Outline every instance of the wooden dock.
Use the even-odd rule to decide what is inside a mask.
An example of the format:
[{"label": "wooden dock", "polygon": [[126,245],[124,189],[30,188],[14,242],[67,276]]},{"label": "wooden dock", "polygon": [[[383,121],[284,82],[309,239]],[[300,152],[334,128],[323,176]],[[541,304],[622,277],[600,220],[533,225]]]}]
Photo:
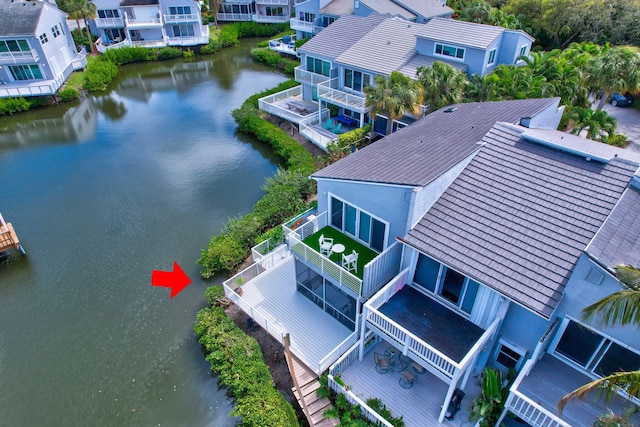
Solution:
[{"label": "wooden dock", "polygon": [[11,223],[7,223],[4,219],[0,213],[0,252],[2,252],[13,249],[17,249],[24,256],[25,252]]}]

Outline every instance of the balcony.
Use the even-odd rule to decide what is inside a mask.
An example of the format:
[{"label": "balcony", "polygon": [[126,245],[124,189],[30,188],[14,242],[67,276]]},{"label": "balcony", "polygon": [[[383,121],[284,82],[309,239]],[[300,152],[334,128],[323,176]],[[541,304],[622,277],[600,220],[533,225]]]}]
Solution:
[{"label": "balcony", "polygon": [[277,52],[286,54],[294,56],[298,56],[297,50],[295,46],[295,36],[285,36],[281,38],[269,40],[269,49]]},{"label": "balcony", "polygon": [[313,22],[303,21],[299,19],[295,19],[294,18],[290,19],[290,25],[291,29],[308,33],[313,33],[314,28],[314,24]]},{"label": "balcony", "polygon": [[200,22],[200,14],[175,14],[173,15],[167,14],[163,16],[164,22],[166,24],[186,23],[193,22]]},{"label": "balcony", "polygon": [[366,113],[369,109],[365,106],[365,96],[352,93],[338,89],[339,82],[339,78],[334,78],[318,84],[318,95],[320,99],[330,103],[362,113]]},{"label": "balcony", "polygon": [[295,87],[258,99],[259,109],[294,123],[298,123],[305,118],[316,115],[318,107],[316,103],[310,103],[303,100],[301,86],[295,86]]},{"label": "balcony", "polygon": [[286,6],[290,3],[289,2],[288,0],[255,0],[256,5],[257,4],[270,5],[281,5]]},{"label": "balcony", "polygon": [[338,135],[322,127],[322,123],[325,123],[328,118],[329,120],[330,111],[325,108],[319,114],[315,114],[300,121],[299,123],[299,133],[323,150],[328,151],[328,145],[338,140]]},{"label": "balcony", "polygon": [[94,19],[95,25],[96,23],[97,28],[101,29],[106,28],[124,28],[125,24],[125,21],[123,17],[114,17],[110,18],[98,18]]},{"label": "balcony", "polygon": [[135,29],[155,28],[162,27],[163,23],[160,17],[151,17],[133,18],[125,15],[125,20],[126,28],[130,30]]},{"label": "balcony", "polygon": [[39,57],[36,50],[32,49],[28,51],[10,52],[0,52],[0,64],[4,64],[31,63],[39,61]]},{"label": "balcony", "polygon": [[[504,408],[534,427],[577,427],[593,425],[597,417],[607,412],[607,407],[617,414],[623,414],[625,409],[634,404],[619,396],[614,396],[608,403],[603,400],[602,396],[596,395],[585,396],[582,400],[572,401],[567,404],[562,414],[558,414],[557,403],[566,394],[591,381],[591,378],[550,354],[546,354],[536,363],[533,359],[528,360],[512,386]],[[637,413],[632,419],[634,425],[638,425]]]},{"label": "balcony", "polygon": [[258,13],[253,15],[253,19],[255,22],[264,23],[284,23],[289,22],[290,18],[289,15],[275,16],[270,16]]},{"label": "balcony", "polygon": [[253,14],[245,13],[218,13],[217,16],[217,20],[220,21],[229,21],[233,22],[248,21],[252,21],[253,17]]},{"label": "balcony", "polygon": [[330,79],[329,77],[309,71],[303,69],[302,66],[299,66],[294,69],[295,80],[300,83],[305,84],[316,85],[325,82]]}]

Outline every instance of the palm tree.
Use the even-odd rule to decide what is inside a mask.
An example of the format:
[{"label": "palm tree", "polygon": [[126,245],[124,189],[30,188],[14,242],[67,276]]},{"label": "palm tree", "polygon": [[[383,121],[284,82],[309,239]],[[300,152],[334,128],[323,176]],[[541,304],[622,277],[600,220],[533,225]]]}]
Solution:
[{"label": "palm tree", "polygon": [[465,73],[457,70],[450,65],[436,60],[431,67],[418,67],[417,72],[418,80],[422,86],[424,91],[424,101],[427,106],[427,112],[431,112],[447,105],[458,103],[462,101],[463,94],[468,82],[467,78]]},{"label": "palm tree", "polygon": [[583,131],[587,129],[586,137],[590,139],[606,142],[609,136],[614,135],[617,127],[617,123],[616,119],[608,115],[605,111],[599,110],[594,111],[591,108],[573,107],[567,112],[569,119],[574,122],[570,133],[578,135]]},{"label": "palm tree", "polygon": [[57,4],[60,9],[67,13],[70,19],[74,19],[76,21],[78,29],[81,33],[80,19],[85,20],[85,27],[92,54],[97,52],[87,25],[86,24],[87,19],[94,19],[97,15],[97,10],[95,5],[93,2],[86,0],[58,0]]},{"label": "palm tree", "polygon": [[397,71],[393,71],[389,77],[377,76],[374,79],[374,85],[365,88],[366,99],[365,104],[370,110],[372,117],[380,114],[387,117],[386,135],[391,134],[393,121],[400,118],[406,113],[411,113],[415,115],[421,114],[420,104],[423,97],[423,90],[419,82],[412,79]]},{"label": "palm tree", "polygon": [[[582,315],[585,320],[593,319],[598,324],[603,326],[634,325],[640,328],[640,269],[631,265],[615,267],[616,275],[622,285],[623,289],[608,296],[583,309]],[[640,370],[625,372],[617,372],[589,383],[564,396],[559,402],[558,407],[561,412],[569,401],[582,398],[593,391],[600,391],[608,401],[618,390],[622,390],[631,396],[636,398],[640,397]]]},{"label": "palm tree", "polygon": [[589,60],[586,65],[586,70],[587,82],[590,88],[595,91],[599,90],[602,91],[602,96],[596,109],[600,111],[613,92],[631,92],[637,90],[640,85],[640,55],[632,49],[625,47],[614,47],[609,49],[604,53]]}]

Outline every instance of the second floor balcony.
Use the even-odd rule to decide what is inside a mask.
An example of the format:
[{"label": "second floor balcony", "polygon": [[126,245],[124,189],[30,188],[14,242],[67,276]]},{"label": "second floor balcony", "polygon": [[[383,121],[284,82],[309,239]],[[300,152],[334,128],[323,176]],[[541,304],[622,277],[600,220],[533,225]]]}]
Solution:
[{"label": "second floor balcony", "polygon": [[294,75],[297,82],[306,84],[315,85],[325,82],[331,78],[324,75],[305,70],[303,66],[299,66],[294,69]]},{"label": "second floor balcony", "polygon": [[125,19],[126,27],[129,29],[138,29],[153,28],[162,27],[163,23],[161,19],[159,13],[157,16],[151,17],[132,17],[126,16]]},{"label": "second floor balcony", "polygon": [[200,15],[193,13],[191,14],[165,14],[163,17],[164,23],[168,24],[183,23],[196,22],[200,22]]},{"label": "second floor balcony", "polygon": [[313,22],[305,21],[298,19],[293,18],[291,19],[290,20],[290,25],[291,29],[308,33],[312,33],[314,28],[314,24]]},{"label": "second floor balcony", "polygon": [[332,104],[340,106],[361,113],[365,113],[369,110],[366,106],[365,102],[366,98],[364,94],[350,92],[339,87],[339,78],[334,78],[318,84],[318,95],[320,99]]},{"label": "second floor balcony", "polygon": [[31,50],[21,51],[0,52],[0,64],[28,63],[35,62],[39,62],[39,57],[36,50],[32,49]]},{"label": "second floor balcony", "polygon": [[288,15],[268,15],[261,13],[257,13],[253,15],[253,21],[261,23],[284,23],[289,22],[290,18]]},{"label": "second floor balcony", "polygon": [[117,17],[99,18],[94,19],[97,28],[101,29],[104,28],[123,28],[125,25],[125,21],[123,17]]}]

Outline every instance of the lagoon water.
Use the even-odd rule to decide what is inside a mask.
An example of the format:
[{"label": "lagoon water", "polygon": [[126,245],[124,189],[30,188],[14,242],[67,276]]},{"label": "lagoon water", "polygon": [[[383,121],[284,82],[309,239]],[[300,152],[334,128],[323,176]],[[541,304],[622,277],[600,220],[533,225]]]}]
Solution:
[{"label": "lagoon water", "polygon": [[[14,226],[28,255],[0,258],[0,426],[234,426],[230,403],[213,378],[192,330],[196,312],[207,304],[202,294],[209,284],[201,279],[196,261],[211,235],[218,232],[228,217],[247,213],[262,194],[263,181],[279,166],[269,147],[237,131],[229,110],[238,107],[248,96],[285,80],[284,76],[250,60],[250,41],[223,51],[205,60],[157,62],[126,66],[108,92],[79,103],[41,109],[11,117],[0,118],[0,211]],[[152,270],[170,270],[176,260],[194,282],[172,300],[168,289],[149,286]]]}]

